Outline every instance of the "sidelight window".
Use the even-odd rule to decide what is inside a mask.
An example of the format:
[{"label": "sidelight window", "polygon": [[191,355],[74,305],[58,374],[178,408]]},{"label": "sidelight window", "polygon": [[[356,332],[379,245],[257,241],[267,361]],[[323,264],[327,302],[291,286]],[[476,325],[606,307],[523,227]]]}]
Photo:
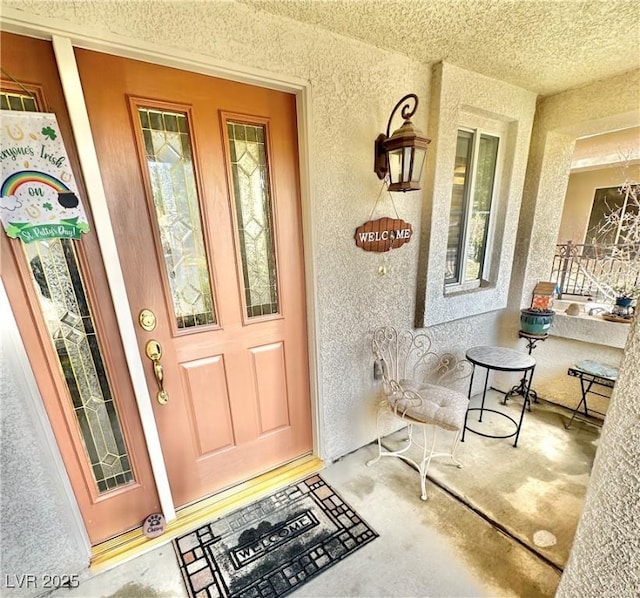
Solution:
[{"label": "sidelight window", "polygon": [[[100,494],[134,482],[134,476],[116,405],[112,393],[89,300],[74,240],[66,239],[51,239],[22,244],[45,323],[67,386],[72,406],[95,484]],[[0,105],[2,109],[34,112],[38,110],[34,96],[4,91],[0,94]]]}]

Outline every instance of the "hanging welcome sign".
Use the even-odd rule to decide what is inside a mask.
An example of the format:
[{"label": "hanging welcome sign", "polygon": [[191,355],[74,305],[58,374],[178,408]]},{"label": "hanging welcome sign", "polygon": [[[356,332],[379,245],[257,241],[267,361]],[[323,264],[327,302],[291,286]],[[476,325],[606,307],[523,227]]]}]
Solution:
[{"label": "hanging welcome sign", "polygon": [[379,252],[386,252],[392,249],[396,249],[409,242],[413,233],[412,225],[399,218],[391,218],[385,217],[372,221],[368,221],[356,229],[354,237],[356,245],[366,251]]},{"label": "hanging welcome sign", "polygon": [[89,230],[88,222],[77,189],[55,115],[42,113],[2,111],[0,133],[0,217],[7,235],[12,238],[19,238],[26,243],[46,239],[58,238],[77,239]]}]

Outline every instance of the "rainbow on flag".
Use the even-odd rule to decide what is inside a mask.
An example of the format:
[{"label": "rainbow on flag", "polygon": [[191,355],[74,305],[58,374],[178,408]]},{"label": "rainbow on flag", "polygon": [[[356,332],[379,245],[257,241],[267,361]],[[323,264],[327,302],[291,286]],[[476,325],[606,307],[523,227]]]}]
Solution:
[{"label": "rainbow on flag", "polygon": [[3,111],[2,118],[4,125],[0,134],[0,217],[7,235],[12,238],[19,238],[26,243],[44,239],[57,238],[79,239],[81,234],[89,231],[87,218],[78,194],[74,179],[55,115],[40,113]]}]

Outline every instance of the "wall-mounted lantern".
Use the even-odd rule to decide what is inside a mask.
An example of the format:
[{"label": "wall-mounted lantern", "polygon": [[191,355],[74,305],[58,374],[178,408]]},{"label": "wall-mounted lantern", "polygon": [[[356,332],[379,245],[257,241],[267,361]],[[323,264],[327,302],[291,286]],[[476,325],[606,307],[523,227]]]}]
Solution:
[{"label": "wall-mounted lantern", "polygon": [[[416,94],[408,94],[399,101],[391,112],[385,134],[381,133],[375,142],[374,170],[381,181],[388,173],[390,181],[389,191],[405,191],[417,190],[421,188],[420,182],[426,155],[427,147],[430,142],[413,124],[410,119],[417,110],[418,100]],[[401,115],[405,123],[390,136],[390,130],[391,122],[395,113],[402,104]],[[413,100],[414,104],[412,110],[409,100]]]}]

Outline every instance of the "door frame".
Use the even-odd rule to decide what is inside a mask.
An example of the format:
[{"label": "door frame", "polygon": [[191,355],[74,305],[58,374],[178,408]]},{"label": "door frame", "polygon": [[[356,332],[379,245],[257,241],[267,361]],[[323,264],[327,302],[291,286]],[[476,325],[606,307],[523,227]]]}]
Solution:
[{"label": "door frame", "polygon": [[[317,301],[316,271],[311,214],[311,173],[309,152],[311,133],[311,84],[303,79],[264,71],[185,50],[165,49],[159,45],[115,34],[107,34],[99,37],[85,34],[79,26],[46,17],[29,15],[10,7],[4,7],[0,19],[0,29],[7,32],[51,41],[71,122],[80,165],[87,189],[87,199],[94,217],[95,227],[132,383],[163,514],[168,521],[176,519],[176,511],[170,489],[152,406],[150,390],[147,385],[143,361],[138,349],[135,330],[112,226],[74,53],[76,47],[128,58],[290,93],[296,97],[300,186],[307,320],[310,397],[312,417],[313,455],[323,459],[323,448],[320,411],[321,381],[318,374]],[[36,401],[40,399],[29,394],[28,400]],[[30,372],[31,367],[28,361],[24,365]],[[71,507],[77,509],[75,502]]]}]

